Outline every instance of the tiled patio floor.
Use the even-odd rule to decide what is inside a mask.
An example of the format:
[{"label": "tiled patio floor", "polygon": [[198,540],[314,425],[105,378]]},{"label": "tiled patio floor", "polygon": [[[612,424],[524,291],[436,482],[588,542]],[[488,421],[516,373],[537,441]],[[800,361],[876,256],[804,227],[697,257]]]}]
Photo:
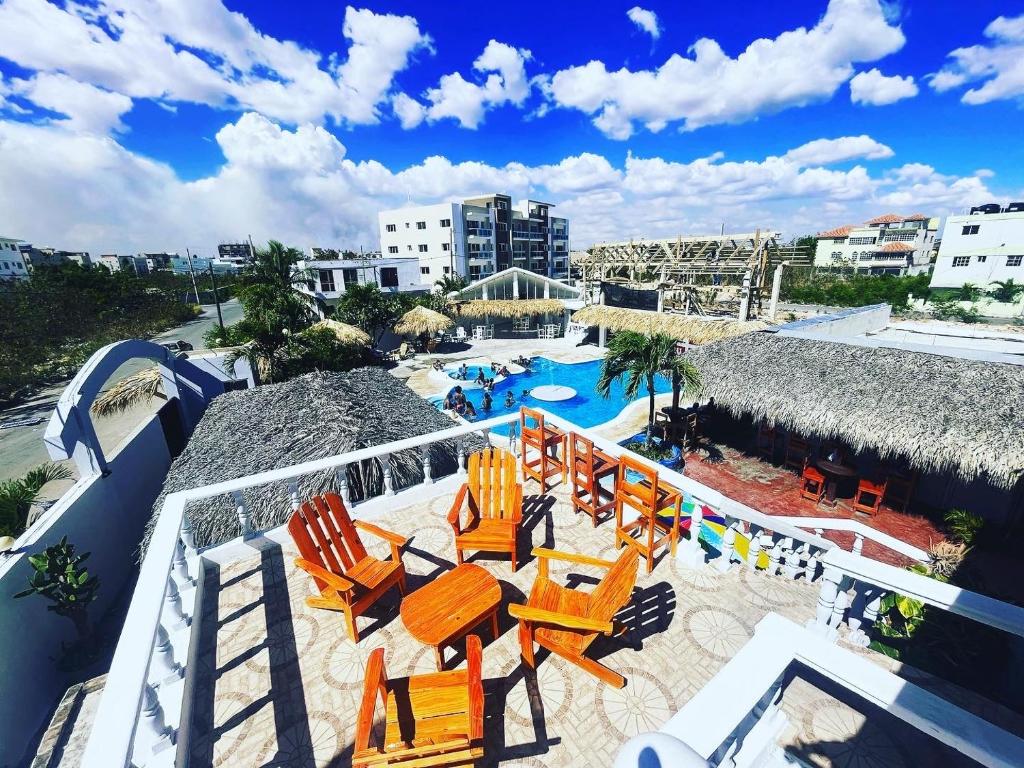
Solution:
[{"label": "tiled patio floor", "polygon": [[[802,624],[813,615],[818,587],[736,568],[726,575],[711,569],[685,571],[665,557],[650,576],[641,571],[632,606],[621,616],[631,628],[623,638],[596,643],[590,651],[629,680],[624,690],[613,689],[559,658],[542,653],[536,677],[527,676],[521,668],[515,626],[503,609],[500,614],[500,639],[481,627],[485,697],[486,766],[606,766],[626,738],[661,726],[744,645],[757,622],[771,609]],[[374,648],[384,646],[390,676],[435,671],[433,651],[408,635],[397,612],[397,591],[373,618],[360,619],[361,643],[348,640],[340,614],[308,608],[304,602],[312,583],[293,566],[294,550],[273,546],[208,574],[192,729],[191,766],[348,766],[366,660]],[[506,560],[477,559],[500,580],[506,601],[522,602],[536,575],[536,563],[526,556],[526,543],[614,558],[612,527],[607,522],[595,529],[573,514],[561,490],[543,499],[528,495],[537,488],[529,483],[519,572],[513,575]],[[444,519],[450,498],[442,497],[388,513],[376,522],[412,537],[403,556],[413,590],[454,565],[452,534]],[[793,724],[787,738],[806,750],[846,733],[852,739],[864,725],[864,716],[818,691],[785,697]],[[875,737],[838,756],[819,755],[809,762],[819,765],[906,766],[931,763],[887,745],[905,742],[904,734],[873,723]],[[552,574],[586,585],[594,570],[552,562]],[[839,714],[824,720],[812,714],[826,704]],[[463,663],[462,653],[447,651],[450,663]]]},{"label": "tiled patio floor", "polygon": [[[727,445],[713,444],[716,460],[709,460],[709,451],[703,449],[687,454],[684,474],[744,504],[767,514],[786,516],[852,518],[924,550],[945,538],[933,521],[917,515],[897,512],[883,505],[878,514],[870,516],[855,512],[849,505],[849,500],[840,498],[835,508],[802,498],[800,494],[800,478],[795,472],[768,463]],[[910,564],[906,558],[877,543],[865,540],[864,555],[899,566]],[[849,551],[853,542],[853,533],[831,532],[825,536]]]}]

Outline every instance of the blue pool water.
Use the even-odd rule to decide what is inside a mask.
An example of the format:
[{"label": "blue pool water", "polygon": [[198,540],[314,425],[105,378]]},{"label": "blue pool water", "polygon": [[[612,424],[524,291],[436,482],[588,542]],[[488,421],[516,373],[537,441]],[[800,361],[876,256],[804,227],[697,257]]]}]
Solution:
[{"label": "blue pool water", "polygon": [[[599,377],[601,360],[566,365],[540,357],[534,359],[531,371],[511,375],[509,379],[495,385],[491,412],[482,411],[482,389],[464,389],[467,399],[472,402],[478,413],[478,420],[496,417],[517,410],[522,405],[541,408],[569,420],[582,427],[590,427],[609,421],[619,414],[629,401],[624,397],[622,383],[614,382],[607,400],[596,393],[595,386]],[[574,398],[560,402],[545,402],[528,397],[521,401],[522,390],[553,383],[572,387],[578,392]],[[658,376],[655,381],[656,393],[671,392],[671,383],[666,377]],[[504,402],[508,389],[516,395],[514,406],[506,409]],[[469,373],[471,380],[476,374],[476,367],[471,367]],[[508,434],[508,427],[494,430],[502,434]],[[644,390],[640,397],[647,397]]]}]

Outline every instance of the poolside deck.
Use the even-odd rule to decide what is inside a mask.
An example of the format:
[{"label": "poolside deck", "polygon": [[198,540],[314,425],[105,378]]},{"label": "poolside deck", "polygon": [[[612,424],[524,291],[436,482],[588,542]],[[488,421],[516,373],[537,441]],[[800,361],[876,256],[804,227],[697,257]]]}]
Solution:
[{"label": "poolside deck", "polygon": [[[591,652],[629,680],[622,690],[610,688],[565,661],[542,652],[535,677],[521,667],[514,623],[503,609],[497,641],[483,628],[486,765],[529,766],[609,766],[619,746],[634,734],[658,728],[730,659],[752,634],[753,627],[770,609],[801,623],[813,616],[818,586],[734,568],[724,575],[713,569],[686,571],[666,556],[649,576],[641,570],[632,605],[620,617],[631,628],[624,637],[596,643]],[[339,615],[304,605],[311,581],[294,567],[292,546],[273,545],[208,573],[192,725],[191,766],[348,766],[366,659],[375,647],[385,646],[388,671],[393,676],[435,671],[433,652],[409,636],[398,616],[397,591],[371,619],[360,619],[361,643],[349,641]],[[794,681],[784,700],[791,724],[784,736],[784,746],[812,765],[908,766],[918,764],[962,765],[966,762],[885,714],[837,700],[814,680]],[[513,575],[506,560],[477,559],[500,580],[505,601],[522,601],[537,573],[529,544],[614,558],[613,529],[607,522],[595,529],[572,512],[562,487],[542,497],[527,483],[519,571]],[[445,521],[450,494],[388,512],[375,522],[412,537],[403,556],[413,590],[455,565],[451,531]],[[588,587],[596,574],[586,567],[552,564],[552,575]],[[891,660],[864,651],[889,669]]]}]

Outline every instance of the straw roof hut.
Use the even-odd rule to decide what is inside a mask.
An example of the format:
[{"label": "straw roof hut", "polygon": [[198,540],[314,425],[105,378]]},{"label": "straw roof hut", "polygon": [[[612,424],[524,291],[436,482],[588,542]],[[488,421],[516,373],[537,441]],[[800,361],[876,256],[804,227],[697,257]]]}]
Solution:
[{"label": "straw roof hut", "polygon": [[371,339],[369,335],[362,330],[354,326],[330,319],[324,319],[312,325],[311,329],[327,329],[333,332],[339,342],[346,344],[365,346],[371,344]]},{"label": "straw roof hut", "polygon": [[697,316],[654,312],[596,304],[585,307],[572,315],[573,322],[593,326],[603,326],[612,331],[632,331],[647,334],[664,334],[680,340],[688,340],[695,344],[702,344],[746,334],[766,328],[767,324],[760,321],[741,322],[729,319],[713,319]]},{"label": "straw roof hut", "polygon": [[557,299],[476,299],[457,304],[458,311],[462,316],[477,317],[514,318],[547,314],[561,314],[565,308],[563,302]]},{"label": "straw roof hut", "polygon": [[403,315],[394,328],[395,334],[418,336],[424,334],[434,334],[451,329],[455,324],[453,320],[444,314],[423,306],[417,306]]},{"label": "straw roof hut", "polygon": [[758,332],[694,349],[686,355],[700,370],[705,396],[714,397],[716,405],[738,416],[747,414],[801,434],[841,440],[858,451],[873,450],[883,458],[904,459],[920,470],[952,474],[965,483],[978,478],[1004,490],[1012,488],[1024,474],[1024,367],[885,347],[871,347]]},{"label": "straw roof hut", "polygon": [[[454,426],[447,417],[382,368],[366,367],[343,373],[312,373],[278,384],[225,393],[211,402],[180,456],[172,464],[154,509],[159,510],[165,494],[258,473]],[[227,496],[188,506],[198,547],[220,543],[239,536],[236,510]],[[243,492],[257,531],[283,524],[291,512],[287,483],[253,488]],[[383,487],[380,463],[375,459],[347,467],[349,486],[353,500],[378,494]],[[422,482],[422,459],[416,450],[392,454],[390,460],[396,489]],[[457,448],[453,442],[433,445],[430,449],[432,472],[435,476],[455,471]],[[333,470],[300,477],[298,483],[302,498],[337,488]],[[485,445],[480,438],[467,439],[466,451],[478,450]]]}]

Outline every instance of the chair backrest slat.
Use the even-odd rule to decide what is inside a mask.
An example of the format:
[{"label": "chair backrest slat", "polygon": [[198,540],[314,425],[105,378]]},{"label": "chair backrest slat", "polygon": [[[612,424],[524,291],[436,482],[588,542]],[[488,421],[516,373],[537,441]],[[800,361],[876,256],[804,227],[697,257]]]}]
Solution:
[{"label": "chair backrest slat", "polygon": [[497,448],[487,448],[470,456],[467,468],[470,503],[475,505],[482,518],[513,518],[516,514],[516,459],[511,453]]},{"label": "chair backrest slat", "polygon": [[[658,472],[624,454],[619,459],[618,475],[616,485],[616,495],[618,500],[638,511],[649,516],[654,514],[658,495]],[[627,474],[631,471],[641,475],[640,481],[630,481]]]},{"label": "chair backrest slat", "polygon": [[609,622],[615,614],[628,603],[637,579],[639,552],[635,547],[627,547],[591,594],[589,604],[590,618]]},{"label": "chair backrest slat", "polygon": [[[289,518],[288,529],[302,557],[338,575],[344,575],[348,569],[366,557],[366,551],[341,497],[336,494],[324,494],[305,502]],[[326,585],[320,584],[321,589]]]},{"label": "chair backrest slat", "polygon": [[321,498],[325,500],[330,510],[330,514],[341,539],[334,539],[338,546],[345,546],[354,564],[365,558],[367,554],[357,530],[340,495],[333,493],[324,494]]}]

